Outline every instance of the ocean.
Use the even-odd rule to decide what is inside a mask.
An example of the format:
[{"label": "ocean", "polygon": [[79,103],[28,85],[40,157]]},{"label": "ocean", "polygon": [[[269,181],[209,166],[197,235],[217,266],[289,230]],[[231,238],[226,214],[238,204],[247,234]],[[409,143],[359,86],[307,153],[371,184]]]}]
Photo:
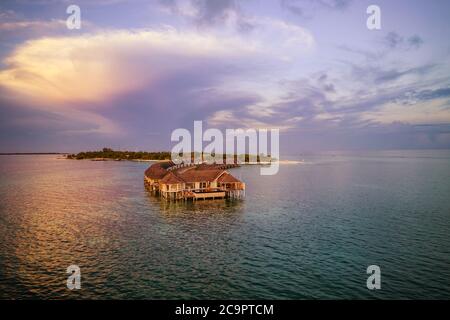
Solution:
[{"label": "ocean", "polygon": [[[0,299],[386,299],[450,299],[450,151],[446,150],[410,151],[335,152],[299,155],[291,158],[302,160],[300,164],[282,164],[276,176],[260,176],[259,166],[246,166],[229,170],[232,174],[244,181],[247,187],[245,200],[216,200],[170,203],[154,197],[144,188],[143,173],[150,163],[136,162],[101,162],[58,159],[56,155],[34,155],[0,156]],[[81,269],[81,290],[69,290],[66,286],[67,277],[66,268],[75,264]],[[369,290],[366,285],[369,265],[378,265],[381,271],[381,290]]]}]

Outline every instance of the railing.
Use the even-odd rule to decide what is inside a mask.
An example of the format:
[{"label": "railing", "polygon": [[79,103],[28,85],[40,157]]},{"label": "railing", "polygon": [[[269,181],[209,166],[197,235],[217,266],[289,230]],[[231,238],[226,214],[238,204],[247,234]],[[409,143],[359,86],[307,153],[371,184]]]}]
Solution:
[{"label": "railing", "polygon": [[181,168],[185,168],[194,166],[197,165],[193,163],[189,164],[181,163],[182,164],[175,165],[168,168],[167,167],[167,171],[171,171],[176,170]]},{"label": "railing", "polygon": [[[204,163],[180,163],[182,164],[174,165],[166,169],[167,171],[171,171],[176,170],[181,168],[185,168],[189,167],[198,166]],[[231,168],[240,167],[240,165],[236,163],[231,163],[229,164],[225,163],[221,164],[217,164],[213,163],[215,164],[210,164],[211,166],[215,166],[216,169],[221,169],[223,170]]]},{"label": "railing", "polygon": [[216,187],[196,188],[178,188],[174,189],[170,188],[169,190],[162,190],[160,191],[167,192],[185,192],[200,193],[217,192],[238,191],[245,190],[244,186],[238,185],[240,186],[234,186],[224,187],[226,186]]}]

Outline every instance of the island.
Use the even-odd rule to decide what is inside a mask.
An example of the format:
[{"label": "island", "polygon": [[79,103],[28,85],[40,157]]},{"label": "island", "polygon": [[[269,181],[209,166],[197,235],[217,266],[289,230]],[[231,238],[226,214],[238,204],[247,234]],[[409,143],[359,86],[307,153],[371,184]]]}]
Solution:
[{"label": "island", "polygon": [[75,154],[71,154],[67,155],[67,159],[73,159],[80,160],[87,159],[95,161],[99,161],[114,160],[119,161],[123,160],[140,161],[146,161],[171,160],[171,152],[155,152],[133,151],[117,151],[110,148],[104,148],[99,151],[90,151],[82,152]]},{"label": "island", "polygon": [[[166,160],[164,161],[172,160],[172,153],[167,151],[156,152],[134,151],[118,151],[111,148],[104,148],[99,151],[88,151],[75,154],[69,154],[65,157],[68,159],[83,160],[85,159],[95,161],[105,161],[112,160],[119,161],[123,160],[138,161],[157,161]],[[236,155],[229,157],[234,159],[233,163],[250,164],[270,164],[273,159],[270,155],[257,155],[252,158],[256,158],[256,162],[250,162],[251,158],[249,154],[244,154],[240,155]],[[194,159],[202,159],[201,162],[205,162],[210,154],[202,153],[200,158],[200,152],[195,153],[191,152],[191,158],[192,162],[199,162]],[[220,155],[218,154],[216,158],[222,157],[223,163],[227,163],[227,154]]]}]

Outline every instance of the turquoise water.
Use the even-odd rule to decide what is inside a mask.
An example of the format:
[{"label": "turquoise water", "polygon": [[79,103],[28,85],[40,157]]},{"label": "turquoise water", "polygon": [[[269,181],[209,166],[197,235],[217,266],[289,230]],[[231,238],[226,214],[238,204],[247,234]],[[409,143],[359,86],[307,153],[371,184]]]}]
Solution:
[{"label": "turquoise water", "polygon": [[[60,160],[53,156],[0,156],[0,298],[58,298],[193,299],[244,299],[261,298],[280,299],[419,298],[423,299],[450,298],[450,151],[391,151],[385,152],[308,155],[299,156],[305,163],[282,165],[276,176],[259,176],[259,167],[248,166],[230,171],[247,183],[246,200],[233,202],[220,200],[191,203],[166,203],[152,197],[144,188],[143,173],[149,163]],[[76,292],[66,289],[66,267],[74,264],[81,267],[81,289]],[[381,267],[381,290],[371,291],[366,288],[366,267],[374,264]]]}]

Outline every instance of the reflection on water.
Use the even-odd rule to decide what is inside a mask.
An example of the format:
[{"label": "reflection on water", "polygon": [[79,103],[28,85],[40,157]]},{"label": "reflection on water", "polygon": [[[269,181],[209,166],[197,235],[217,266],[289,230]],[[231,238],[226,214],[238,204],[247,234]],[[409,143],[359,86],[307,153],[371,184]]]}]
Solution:
[{"label": "reflection on water", "polygon": [[[148,164],[129,162],[101,162],[58,160],[53,156],[0,156],[0,298],[125,298],[146,299],[181,298],[450,298],[450,200],[450,154],[446,152],[413,152],[409,151],[368,154],[333,154],[305,156],[302,165],[282,165],[278,175],[261,177],[257,166],[234,169],[233,174],[247,183],[246,199],[239,201],[220,200],[189,202],[169,202],[153,196],[144,188],[143,173]],[[370,293],[366,288],[366,266],[377,263],[382,269],[382,291]],[[70,292],[66,287],[66,268],[73,264],[81,266],[82,290]]]},{"label": "reflection on water", "polygon": [[168,219],[181,218],[192,218],[205,216],[213,216],[217,217],[222,216],[228,216],[239,215],[243,212],[245,203],[241,200],[221,199],[193,201],[171,201],[158,196],[146,188],[149,202],[152,206],[159,207],[159,211],[162,216]]}]

